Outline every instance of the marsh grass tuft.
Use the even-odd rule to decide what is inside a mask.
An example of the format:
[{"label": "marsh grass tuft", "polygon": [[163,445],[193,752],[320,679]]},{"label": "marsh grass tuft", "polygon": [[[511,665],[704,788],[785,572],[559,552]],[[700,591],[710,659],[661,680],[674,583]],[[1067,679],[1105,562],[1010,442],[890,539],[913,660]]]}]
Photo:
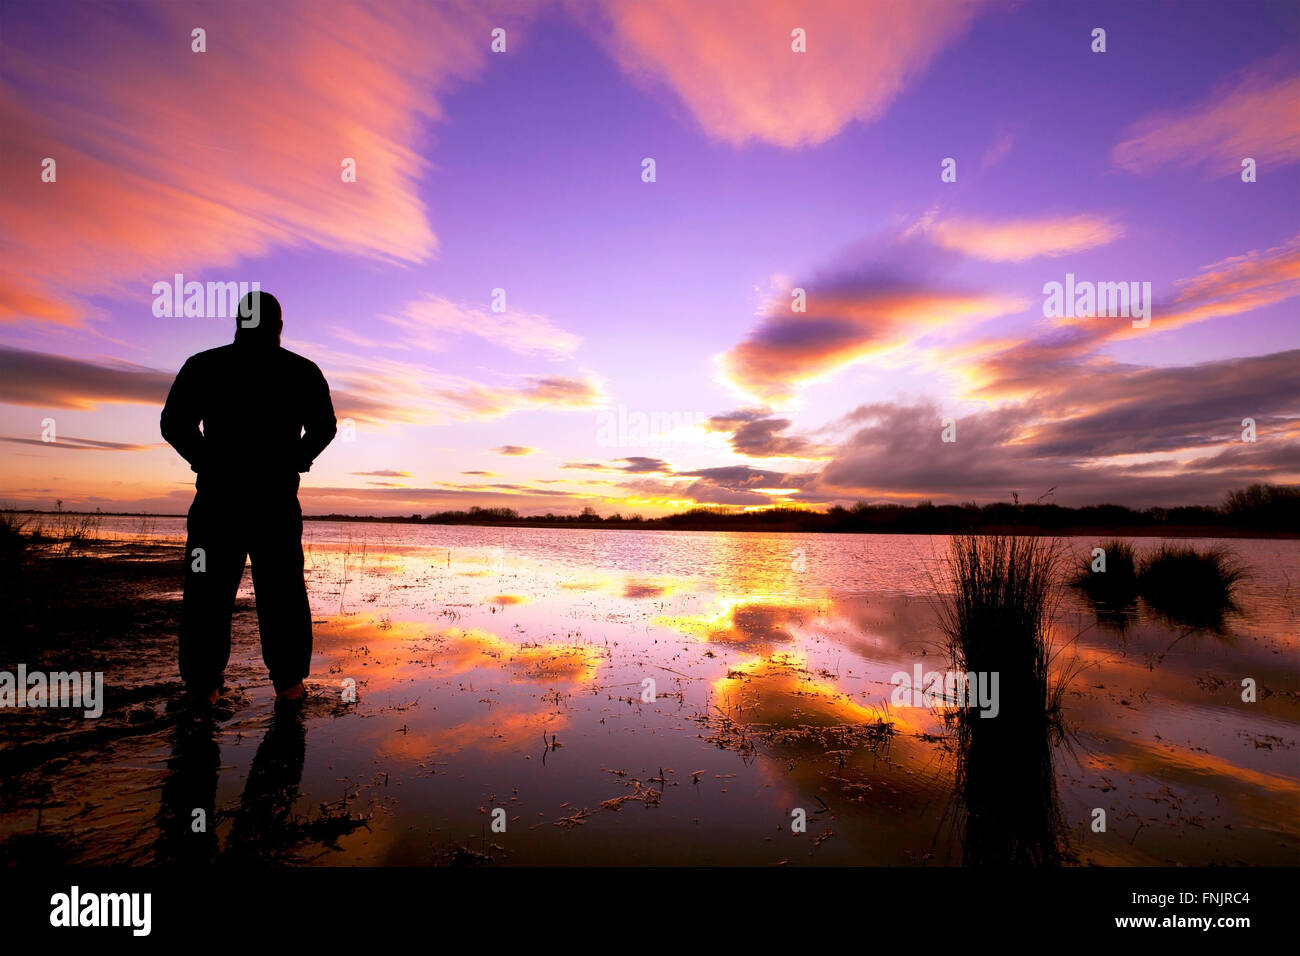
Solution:
[{"label": "marsh grass tuft", "polygon": [[1141,596],[1149,607],[1175,624],[1212,629],[1223,629],[1225,613],[1237,609],[1236,590],[1247,572],[1230,549],[1216,545],[1201,551],[1190,545],[1165,542],[1142,559],[1138,579]]},{"label": "marsh grass tuft", "polygon": [[0,541],[7,547],[12,546],[20,548],[26,548],[26,537],[24,533],[28,524],[27,520],[12,512],[5,511],[0,513]]},{"label": "marsh grass tuft", "polygon": [[1050,633],[1059,602],[1060,548],[1054,541],[1038,537],[961,535],[953,538],[948,558],[951,593],[939,611],[953,668],[962,672],[999,674],[999,709],[996,717],[984,718],[969,706],[950,715],[958,733],[957,791],[965,812],[963,854],[966,865],[1050,865],[1060,862],[1067,851],[1053,768],[1053,747],[1064,738],[1060,701],[1072,673],[1054,674]]},{"label": "marsh grass tuft", "polygon": [[1194,545],[1165,542],[1143,557],[1136,556],[1130,543],[1112,539],[1099,545],[1106,553],[1106,571],[1094,573],[1090,554],[1070,582],[1091,600],[1100,620],[1125,627],[1139,595],[1149,608],[1174,625],[1221,630],[1227,612],[1236,609],[1236,589],[1247,572],[1231,551],[1221,545],[1199,550]]},{"label": "marsh grass tuft", "polygon": [[1111,539],[1097,545],[1104,551],[1105,571],[1093,571],[1093,558],[1091,554],[1084,557],[1081,566],[1072,583],[1094,599],[1115,606],[1130,604],[1137,596],[1138,563],[1132,545],[1124,540]]},{"label": "marsh grass tuft", "polygon": [[1057,579],[1060,562],[1058,547],[1047,539],[1037,537],[964,535],[953,537],[948,563],[954,593],[940,613],[950,658],[955,668],[967,672],[1000,672],[1023,677],[1034,685],[1033,705],[1044,710],[1054,709],[1059,700],[1059,688],[1054,689],[1049,675],[1050,659],[1047,634],[1058,603]]},{"label": "marsh grass tuft", "polygon": [[1104,551],[1105,571],[1093,571],[1094,559],[1091,552],[1084,557],[1070,584],[1081,591],[1091,603],[1099,621],[1107,626],[1122,632],[1126,631],[1136,614],[1136,603],[1139,591],[1138,582],[1138,564],[1132,544],[1123,540],[1111,539],[1097,545]]},{"label": "marsh grass tuft", "polygon": [[0,567],[7,578],[15,573],[30,543],[30,537],[26,532],[28,521],[11,512],[0,512]]},{"label": "marsh grass tuft", "polygon": [[57,526],[56,537],[65,544],[64,554],[72,554],[99,539],[102,520],[102,516],[94,514],[67,514],[59,516],[63,519]]}]

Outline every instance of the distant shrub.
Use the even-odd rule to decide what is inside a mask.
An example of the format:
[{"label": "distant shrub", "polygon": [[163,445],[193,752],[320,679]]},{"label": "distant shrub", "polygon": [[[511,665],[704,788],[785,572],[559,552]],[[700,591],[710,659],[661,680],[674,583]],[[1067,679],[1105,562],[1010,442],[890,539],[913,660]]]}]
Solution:
[{"label": "distant shrub", "polygon": [[1232,523],[1262,530],[1281,531],[1300,531],[1300,487],[1268,484],[1254,484],[1247,488],[1229,492],[1225,497],[1222,510]]}]

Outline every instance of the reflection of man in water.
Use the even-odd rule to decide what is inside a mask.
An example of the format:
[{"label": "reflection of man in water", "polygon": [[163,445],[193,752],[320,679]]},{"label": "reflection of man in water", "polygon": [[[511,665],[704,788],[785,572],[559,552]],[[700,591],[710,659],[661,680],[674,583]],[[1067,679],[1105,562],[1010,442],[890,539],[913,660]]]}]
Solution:
[{"label": "reflection of man in water", "polygon": [[186,360],[172,386],[161,416],[161,434],[197,472],[196,494],[188,516],[184,592],[179,647],[179,669],[192,701],[216,703],[229,657],[231,617],[245,561],[251,559],[262,652],[279,700],[300,701],[305,692],[302,682],[309,672],[312,639],[310,611],[303,574],[302,519],[297,494],[300,476],[335,436],[336,422],[327,384],[316,364],[279,346],[282,321],[279,301],[265,292],[252,292],[241,299],[234,343],[199,353]]},{"label": "reflection of man in water", "polygon": [[[221,755],[217,725],[210,711],[196,714],[197,719],[177,723],[172,752],[161,789],[155,862],[162,864],[212,864],[222,859],[230,863],[269,864],[293,862],[295,853],[313,839],[331,838],[364,824],[346,814],[300,823],[292,812],[299,795],[305,757],[306,727],[301,708],[276,708],[253,759],[238,810],[216,810]],[[234,822],[223,852],[216,837],[219,818],[233,816]],[[196,819],[202,819],[204,826],[195,828]]]}]

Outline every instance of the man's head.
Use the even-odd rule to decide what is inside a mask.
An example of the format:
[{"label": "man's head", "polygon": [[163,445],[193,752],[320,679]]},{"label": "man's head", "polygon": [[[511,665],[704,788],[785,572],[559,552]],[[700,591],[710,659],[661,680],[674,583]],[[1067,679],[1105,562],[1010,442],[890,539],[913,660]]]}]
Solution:
[{"label": "man's head", "polygon": [[274,346],[279,345],[282,328],[282,317],[280,304],[272,294],[260,291],[250,291],[241,298],[237,312],[235,342],[240,343]]}]

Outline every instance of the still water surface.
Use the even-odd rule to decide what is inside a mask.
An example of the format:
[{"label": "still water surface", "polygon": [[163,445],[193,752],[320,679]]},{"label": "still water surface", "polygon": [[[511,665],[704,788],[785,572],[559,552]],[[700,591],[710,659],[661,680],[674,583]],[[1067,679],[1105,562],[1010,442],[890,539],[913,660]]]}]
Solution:
[{"label": "still water surface", "polygon": [[[962,862],[962,800],[954,795],[956,743],[937,710],[890,704],[896,672],[947,670],[935,613],[944,586],[947,537],[663,532],[307,522],[304,541],[316,636],[311,703],[300,720],[271,719],[270,694],[257,650],[255,618],[243,604],[232,665],[233,711],[207,732],[178,729],[109,745],[81,782],[111,796],[85,823],[105,835],[80,851],[83,860],[147,862],[191,851],[168,838],[169,802],[213,808],[212,846],[264,862],[343,864],[824,864],[937,865]],[[1297,670],[1300,541],[1226,541],[1251,572],[1222,632],[1196,630],[1159,619],[1145,608],[1104,624],[1078,595],[1065,591],[1053,633],[1057,668],[1075,674],[1063,699],[1067,739],[1052,746],[1051,782],[1064,824],[1058,839],[1068,861],[1089,864],[1300,863],[1300,701]],[[123,544],[183,542],[183,519],[105,519],[102,535]],[[1066,551],[1085,555],[1095,538],[1059,541]],[[1259,687],[1256,703],[1240,699],[1247,676]],[[1106,832],[1094,831],[1097,809],[1105,810]],[[246,572],[240,600],[253,595]]]}]

